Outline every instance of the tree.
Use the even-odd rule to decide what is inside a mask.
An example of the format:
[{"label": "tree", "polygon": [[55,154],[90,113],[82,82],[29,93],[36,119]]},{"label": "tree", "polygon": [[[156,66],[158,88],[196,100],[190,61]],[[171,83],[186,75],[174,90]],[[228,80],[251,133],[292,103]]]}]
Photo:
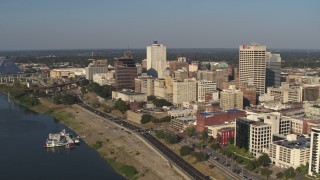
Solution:
[{"label": "tree", "polygon": [[262,175],[266,177],[267,177],[268,180],[269,176],[273,173],[273,171],[268,169],[269,168],[262,168],[260,171],[261,175]]},{"label": "tree", "polygon": [[281,178],[285,175],[281,172],[278,172],[276,175],[277,179],[283,179]]},{"label": "tree", "polygon": [[194,126],[191,126],[185,129],[186,136],[187,135],[189,137],[193,136],[193,134],[194,134],[196,130]]},{"label": "tree", "polygon": [[208,140],[208,132],[207,131],[203,131],[201,134],[201,140],[205,142],[206,141]]},{"label": "tree", "polygon": [[141,119],[141,124],[145,124],[150,122],[152,117],[152,116],[148,114],[144,114]]},{"label": "tree", "polygon": [[180,150],[180,155],[183,156],[189,155],[192,151],[192,150],[193,149],[188,146],[182,146]]},{"label": "tree", "polygon": [[260,165],[264,166],[264,167],[269,165],[271,163],[271,159],[269,158],[268,154],[264,153],[258,158],[257,162],[258,160],[258,165]]},{"label": "tree", "polygon": [[296,177],[294,176],[296,175],[293,167],[291,167],[287,169],[284,171],[284,176],[289,179],[290,178]]},{"label": "tree", "polygon": [[54,94],[52,98],[53,102],[53,103],[58,104],[60,103],[60,95],[56,94],[55,95]]},{"label": "tree", "polygon": [[60,101],[61,99],[61,103],[64,104],[70,105],[75,103],[76,99],[77,98],[73,95],[66,95],[68,94],[61,96]]},{"label": "tree", "polygon": [[196,156],[196,158],[198,162],[205,161],[207,159],[206,155],[202,152],[193,152],[192,154],[195,158]]},{"label": "tree", "polygon": [[123,113],[127,111],[128,110],[128,106],[125,101],[124,101],[120,98],[121,99],[117,99],[114,106],[114,109],[116,109],[122,112]]},{"label": "tree", "polygon": [[234,144],[234,137],[230,137],[228,140],[228,144]]},{"label": "tree", "polygon": [[85,79],[84,79],[80,81],[79,84],[81,87],[85,86],[89,84],[89,80]]},{"label": "tree", "polygon": [[220,146],[217,142],[213,142],[211,146],[211,147],[213,150],[217,150],[221,147]]},{"label": "tree", "polygon": [[248,160],[245,167],[247,167],[245,168],[251,171],[255,169],[257,167],[254,166],[254,162],[250,160]]}]

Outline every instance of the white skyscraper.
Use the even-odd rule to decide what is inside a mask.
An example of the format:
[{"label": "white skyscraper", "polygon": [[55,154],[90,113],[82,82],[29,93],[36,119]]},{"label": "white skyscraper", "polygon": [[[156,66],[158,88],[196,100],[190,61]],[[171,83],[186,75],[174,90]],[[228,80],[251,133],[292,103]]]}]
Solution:
[{"label": "white skyscraper", "polygon": [[265,93],[266,65],[266,46],[264,45],[258,45],[254,44],[249,46],[243,45],[241,45],[239,49],[239,86],[241,87],[243,83],[247,83],[256,87],[258,96],[259,95],[261,95]]},{"label": "white skyscraper", "polygon": [[309,166],[308,175],[313,176],[320,173],[320,126],[316,126],[311,128],[311,136],[310,155]]},{"label": "white skyscraper", "polygon": [[148,75],[150,75],[154,77],[163,78],[164,76],[163,72],[166,68],[166,46],[165,46],[162,44],[158,44],[157,41],[153,41],[155,42],[150,46],[147,46],[147,71]]}]

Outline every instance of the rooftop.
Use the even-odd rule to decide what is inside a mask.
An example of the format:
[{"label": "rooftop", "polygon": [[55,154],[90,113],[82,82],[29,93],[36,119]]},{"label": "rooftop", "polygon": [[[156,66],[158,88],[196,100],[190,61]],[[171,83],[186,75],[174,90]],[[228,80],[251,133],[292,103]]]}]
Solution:
[{"label": "rooftop", "polygon": [[241,110],[234,109],[230,110],[219,111],[209,112],[201,112],[200,115],[202,116],[211,117],[218,114],[229,113],[235,113],[243,111]]},{"label": "rooftop", "polygon": [[297,140],[291,141],[285,140],[277,141],[273,142],[278,145],[280,145],[291,149],[295,148],[293,149],[299,149],[310,148],[310,138],[306,138],[306,137],[301,135],[297,135]]}]

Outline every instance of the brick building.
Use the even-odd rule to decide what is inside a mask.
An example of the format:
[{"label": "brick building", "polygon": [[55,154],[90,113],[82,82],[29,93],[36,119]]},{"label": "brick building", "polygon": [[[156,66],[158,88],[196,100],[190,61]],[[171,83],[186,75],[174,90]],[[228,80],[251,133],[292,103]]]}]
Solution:
[{"label": "brick building", "polygon": [[209,112],[202,112],[197,114],[197,123],[196,130],[199,132],[201,132],[205,130],[206,128],[206,126],[210,126],[220,124],[222,124],[226,122],[234,121],[236,117],[246,117],[246,112],[241,110],[237,110],[236,109],[232,110],[221,111]]},{"label": "brick building", "polygon": [[228,142],[229,138],[235,137],[234,136],[235,132],[235,128],[233,127],[227,127],[229,128],[224,128],[217,131],[217,135],[218,133],[217,137],[218,143],[221,145],[228,145]]}]

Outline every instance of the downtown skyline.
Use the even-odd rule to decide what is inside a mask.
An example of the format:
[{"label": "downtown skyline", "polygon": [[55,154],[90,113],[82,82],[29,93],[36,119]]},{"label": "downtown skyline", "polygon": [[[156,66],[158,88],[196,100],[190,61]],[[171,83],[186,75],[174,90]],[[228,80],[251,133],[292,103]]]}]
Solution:
[{"label": "downtown skyline", "polygon": [[31,0],[27,2],[16,0],[5,0],[0,2],[0,21],[1,25],[0,38],[0,50],[32,50],[55,49],[124,49],[128,48],[135,49],[143,49],[155,40],[166,45],[168,49],[179,48],[236,48],[241,44],[257,43],[266,45],[271,49],[320,49],[319,43],[320,22],[319,18],[320,12],[316,9],[320,6],[320,1],[270,1],[266,2],[246,1],[236,2],[226,1],[204,1],[200,3],[190,0],[182,1],[178,0],[173,2],[167,1],[149,1],[145,0],[133,1],[123,0],[110,2],[98,1],[93,2],[81,1],[52,1],[45,2],[38,0]]}]

